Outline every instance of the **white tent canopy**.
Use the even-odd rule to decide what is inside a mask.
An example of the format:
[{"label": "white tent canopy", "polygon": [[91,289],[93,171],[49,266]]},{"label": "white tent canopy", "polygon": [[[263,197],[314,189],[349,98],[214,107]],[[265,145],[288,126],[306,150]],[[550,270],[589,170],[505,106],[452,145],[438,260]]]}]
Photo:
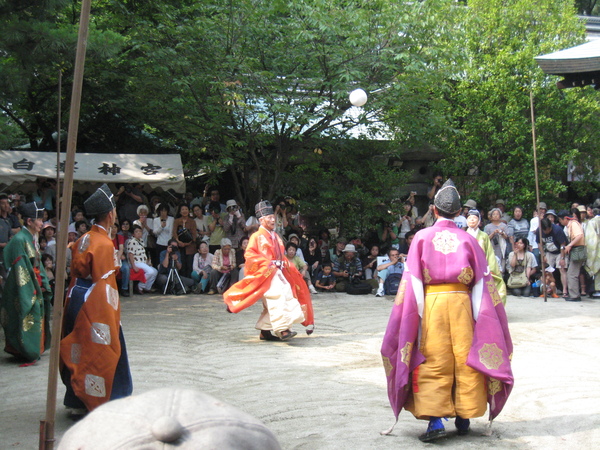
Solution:
[{"label": "white tent canopy", "polygon": [[[73,178],[75,183],[113,184],[118,183],[140,183],[153,189],[160,188],[164,190],[172,189],[176,192],[185,193],[185,180],[180,156],[176,154],[112,154],[76,153]],[[17,151],[8,150],[0,152],[0,188],[14,188],[34,182],[38,178],[56,178],[57,154],[52,152]],[[64,178],[64,166],[66,158],[66,153],[61,153],[60,157],[61,171],[61,178]]]}]

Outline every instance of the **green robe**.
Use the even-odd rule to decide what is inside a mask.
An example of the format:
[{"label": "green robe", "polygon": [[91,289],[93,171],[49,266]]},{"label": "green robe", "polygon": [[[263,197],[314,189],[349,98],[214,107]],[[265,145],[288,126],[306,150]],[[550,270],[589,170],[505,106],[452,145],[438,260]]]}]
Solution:
[{"label": "green robe", "polygon": [[495,252],[491,242],[487,233],[486,233],[479,229],[477,235],[475,236],[481,247],[484,251],[492,277],[495,283],[497,290],[504,305],[506,304],[507,296],[507,289],[499,268]]},{"label": "green robe", "polygon": [[4,262],[8,272],[0,306],[0,318],[6,341],[5,351],[29,362],[38,360],[45,349],[50,347],[50,315],[52,292],[45,271],[41,266],[40,255],[35,246],[33,236],[27,228],[23,227],[9,242],[4,251]]}]

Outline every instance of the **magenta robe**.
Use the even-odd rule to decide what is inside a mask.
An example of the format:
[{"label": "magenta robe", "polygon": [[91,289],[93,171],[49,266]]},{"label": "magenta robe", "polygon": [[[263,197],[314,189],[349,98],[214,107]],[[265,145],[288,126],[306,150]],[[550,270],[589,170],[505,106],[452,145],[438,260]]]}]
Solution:
[{"label": "magenta robe", "polygon": [[463,283],[469,287],[475,323],[473,341],[466,364],[486,376],[490,419],[494,418],[500,413],[513,387],[513,378],[510,361],[512,357],[513,348],[504,308],[487,264],[486,257],[477,240],[448,220],[439,220],[435,225],[418,232],[412,241],[403,276],[394,304],[381,349],[388,387],[388,397],[396,418],[405,404],[412,386],[410,373],[426,360],[419,350],[419,332],[424,303],[425,284]]}]

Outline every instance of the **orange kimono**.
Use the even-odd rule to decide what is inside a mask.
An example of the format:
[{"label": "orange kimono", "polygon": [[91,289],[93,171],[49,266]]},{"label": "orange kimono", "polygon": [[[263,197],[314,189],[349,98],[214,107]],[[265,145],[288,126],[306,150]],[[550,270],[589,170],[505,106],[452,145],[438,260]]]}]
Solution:
[{"label": "orange kimono", "polygon": [[61,375],[66,386],[65,406],[76,408],[85,408],[90,411],[111,399],[122,397],[131,394],[132,387],[126,350],[120,323],[120,303],[116,280],[116,273],[119,269],[119,264],[113,244],[104,228],[94,225],[90,231],[84,235],[73,245],[71,268],[72,279],[65,307],[65,315],[63,319],[62,338],[60,346]]},{"label": "orange kimono", "polygon": [[231,312],[236,313],[252,305],[263,298],[271,286],[271,283],[279,268],[272,261],[282,261],[281,272],[291,286],[293,294],[300,304],[304,315],[303,326],[309,327],[308,334],[312,332],[314,325],[314,316],[310,294],[307,286],[300,272],[285,259],[285,249],[280,237],[275,233],[271,233],[261,226],[258,231],[251,235],[245,254],[245,277],[229,288],[224,294],[224,300]]}]

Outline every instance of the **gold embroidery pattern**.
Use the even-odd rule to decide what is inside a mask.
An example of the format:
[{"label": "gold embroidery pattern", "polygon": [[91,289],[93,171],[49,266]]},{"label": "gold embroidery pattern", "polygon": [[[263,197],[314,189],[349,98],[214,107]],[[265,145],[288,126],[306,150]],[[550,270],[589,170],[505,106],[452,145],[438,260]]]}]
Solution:
[{"label": "gold embroidery pattern", "polygon": [[494,307],[496,307],[502,301],[500,296],[497,290],[495,283],[493,279],[491,279],[486,282],[486,284],[489,292],[493,302]]},{"label": "gold embroidery pattern", "polygon": [[412,353],[413,343],[411,342],[407,342],[404,347],[400,352],[401,356],[401,361],[408,367],[410,363]]},{"label": "gold embroidery pattern", "polygon": [[390,361],[388,357],[382,356],[383,364],[385,371],[387,377],[389,377],[393,368],[393,366]]},{"label": "gold embroidery pattern", "polygon": [[266,238],[266,237],[261,234],[258,238],[258,245],[262,252],[266,254],[266,250],[269,246],[269,242]]},{"label": "gold embroidery pattern", "polygon": [[459,282],[464,283],[462,284],[468,285],[470,284],[474,277],[474,273],[472,268],[470,267],[465,267],[463,268],[462,268],[461,272],[457,278]]},{"label": "gold embroidery pattern", "polygon": [[493,396],[497,393],[501,391],[502,385],[500,381],[496,379],[490,377],[488,380],[488,395]]},{"label": "gold embroidery pattern", "polygon": [[29,242],[26,242],[25,247],[26,252],[28,257],[30,258],[34,258],[36,257],[36,253],[34,248],[33,248]]},{"label": "gold embroidery pattern", "polygon": [[16,277],[18,286],[21,287],[25,286],[31,282],[31,277],[28,271],[22,266],[17,266],[17,272]]},{"label": "gold embroidery pattern", "polygon": [[395,304],[398,305],[402,304],[404,300],[405,291],[406,291],[407,280],[403,279],[402,278],[395,300]]},{"label": "gold embroidery pattern", "polygon": [[271,276],[271,275],[274,271],[275,270],[271,267],[267,268],[264,274],[264,277],[267,278]]},{"label": "gold embroidery pattern", "polygon": [[435,236],[432,240],[434,247],[435,251],[441,252],[445,255],[456,252],[460,243],[457,235],[447,230],[443,230],[442,232],[436,232]]},{"label": "gold embroidery pattern", "polygon": [[480,348],[479,352],[479,359],[482,364],[488,369],[497,370],[504,361],[502,354],[503,353],[501,349],[499,349],[495,343],[491,344],[485,344]]},{"label": "gold embroidery pattern", "polygon": [[425,284],[427,284],[431,283],[432,279],[430,275],[429,269],[426,268],[422,270],[423,279],[425,282]]},{"label": "gold embroidery pattern", "polygon": [[35,322],[34,318],[32,314],[29,314],[24,317],[22,325],[23,331],[26,331],[24,332],[30,331],[33,326],[34,326]]}]

